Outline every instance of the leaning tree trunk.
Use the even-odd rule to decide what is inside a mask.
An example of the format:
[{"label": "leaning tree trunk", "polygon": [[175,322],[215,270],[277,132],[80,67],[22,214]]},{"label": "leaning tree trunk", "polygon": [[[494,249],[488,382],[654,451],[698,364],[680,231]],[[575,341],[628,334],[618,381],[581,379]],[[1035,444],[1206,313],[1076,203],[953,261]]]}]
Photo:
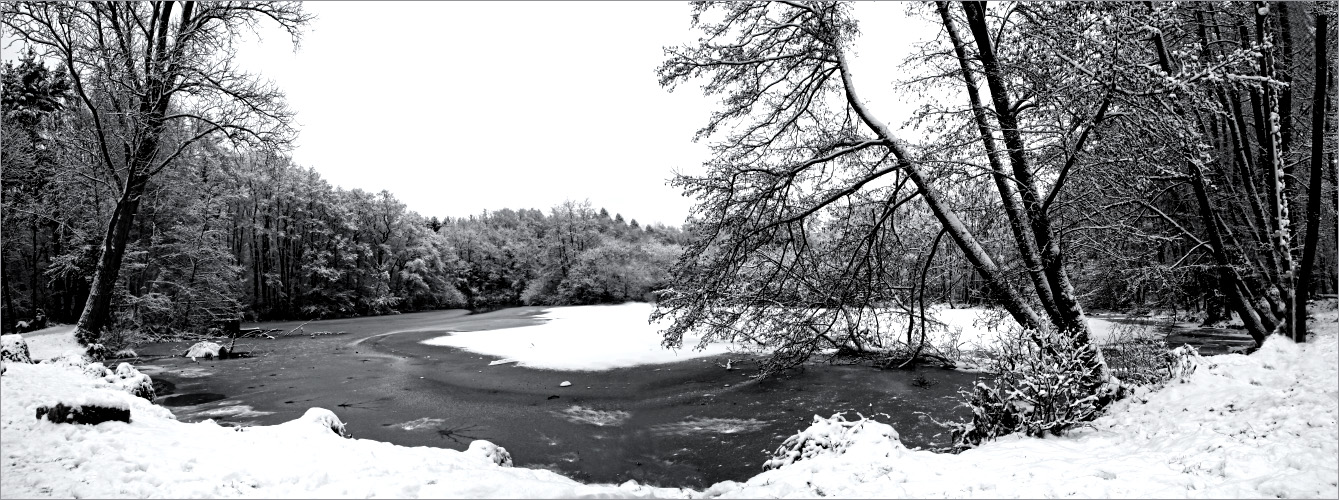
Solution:
[{"label": "leaning tree trunk", "polygon": [[133,174],[127,181],[113,214],[103,241],[97,266],[91,283],[88,297],[76,327],[76,339],[85,346],[97,343],[110,318],[110,308],[131,228],[147,181],[145,177]]},{"label": "leaning tree trunk", "polygon": [[962,6],[977,47],[987,85],[990,90],[996,114],[1026,215],[1025,221],[1030,227],[1039,253],[1041,267],[1054,302],[1046,311],[1058,329],[1071,335],[1082,345],[1089,344],[1090,337],[1083,310],[1064,266],[1064,257],[1047,211],[1039,192],[1034,176],[1026,157],[1026,149],[1006,83],[1002,75],[985,17],[985,6],[983,2],[963,2]]},{"label": "leaning tree trunk", "polygon": [[1002,201],[1015,242],[1042,307],[1049,313],[1056,310],[1054,299],[1032,240],[1027,235],[1027,216],[1001,160],[999,150],[987,119],[987,113],[982,103],[976,78],[968,62],[966,50],[948,9],[947,2],[939,1],[936,5],[961,67],[965,86],[973,112],[974,119],[994,175],[992,176]]}]

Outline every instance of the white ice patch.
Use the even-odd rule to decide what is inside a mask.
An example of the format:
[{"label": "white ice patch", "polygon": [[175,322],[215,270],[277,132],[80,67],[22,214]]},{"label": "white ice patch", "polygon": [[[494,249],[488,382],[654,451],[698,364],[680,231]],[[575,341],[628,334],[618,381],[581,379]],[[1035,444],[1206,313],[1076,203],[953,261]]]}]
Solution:
[{"label": "white ice patch", "polygon": [[167,375],[184,378],[201,378],[210,376],[214,374],[214,371],[209,370],[202,368],[186,367],[188,368],[181,368],[167,373]]},{"label": "white ice patch", "polygon": [[250,418],[273,414],[273,412],[258,411],[249,405],[241,404],[237,401],[225,401],[219,403],[219,407],[202,410],[189,412],[192,415],[196,417],[219,418],[223,417],[236,418]]},{"label": "white ice patch", "polygon": [[684,436],[694,434],[733,434],[759,431],[768,424],[766,422],[754,419],[715,418],[700,418],[694,417],[683,421],[670,424],[662,424],[651,427],[651,432],[658,435],[671,435]]},{"label": "white ice patch", "polygon": [[601,427],[608,426],[616,426],[621,424],[631,416],[629,412],[615,410],[609,411],[604,411],[591,409],[578,406],[574,406],[557,413],[569,421],[575,423],[592,425]]},{"label": "white ice patch", "polygon": [[[476,353],[503,358],[495,364],[514,360],[517,366],[541,369],[572,371],[598,371],[649,364],[673,363],[701,357],[728,353],[732,350],[728,344],[712,343],[701,351],[688,347],[676,351],[661,347],[662,338],[659,331],[669,326],[667,322],[649,324],[648,319],[655,306],[645,303],[628,303],[619,305],[557,307],[546,309],[537,318],[548,321],[540,325],[473,332],[454,332],[449,335],[422,341],[428,345],[455,347]],[[692,334],[685,334],[684,346],[696,346],[700,338]]]},{"label": "white ice patch", "polygon": [[392,427],[400,428],[406,431],[414,431],[428,429],[435,429],[440,428],[445,421],[444,419],[425,417],[393,425]]}]

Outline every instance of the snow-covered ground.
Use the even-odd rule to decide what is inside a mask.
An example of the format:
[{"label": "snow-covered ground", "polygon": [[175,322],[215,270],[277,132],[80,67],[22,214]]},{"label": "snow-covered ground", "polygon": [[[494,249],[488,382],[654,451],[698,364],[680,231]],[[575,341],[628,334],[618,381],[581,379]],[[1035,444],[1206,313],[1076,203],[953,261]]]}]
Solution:
[{"label": "snow-covered ground", "polygon": [[[168,411],[86,375],[79,367],[56,363],[33,365],[8,363],[0,384],[0,497],[581,497],[585,496],[726,497],[1208,497],[1339,498],[1339,338],[1332,323],[1318,322],[1314,341],[1299,345],[1277,337],[1252,356],[1233,354],[1209,357],[1185,381],[1120,402],[1091,426],[1064,437],[1042,439],[1011,436],[956,455],[905,449],[896,438],[896,430],[875,421],[854,425],[821,418],[801,432],[808,440],[828,443],[828,451],[795,454],[802,458],[742,482],[722,482],[701,491],[644,487],[631,482],[620,485],[584,485],[549,471],[499,467],[495,447],[481,443],[466,452],[342,438],[331,431],[330,413],[317,410],[291,423],[238,430],[208,422],[189,424],[176,421]],[[91,426],[51,423],[34,419],[35,408],[60,401],[101,401],[130,407],[131,422]],[[627,326],[599,321],[589,327],[627,333],[646,322],[642,315]],[[547,351],[554,359],[572,354],[572,350]]]},{"label": "snow-covered ground", "polygon": [[533,368],[572,371],[596,371],[650,364],[670,363],[731,352],[731,346],[723,343],[711,343],[703,350],[694,350],[699,338],[685,335],[684,349],[673,350],[662,348],[659,331],[669,325],[647,323],[654,306],[647,303],[627,303],[619,305],[571,306],[546,309],[539,317],[548,321],[539,325],[484,331],[454,333],[424,341],[428,345],[456,347],[477,353],[515,361],[517,365]]},{"label": "snow-covered ground", "polygon": [[31,356],[34,361],[50,359],[57,357],[68,351],[83,352],[83,348],[76,341],[73,334],[75,325],[56,325],[44,329],[22,334],[23,338],[28,344]]}]

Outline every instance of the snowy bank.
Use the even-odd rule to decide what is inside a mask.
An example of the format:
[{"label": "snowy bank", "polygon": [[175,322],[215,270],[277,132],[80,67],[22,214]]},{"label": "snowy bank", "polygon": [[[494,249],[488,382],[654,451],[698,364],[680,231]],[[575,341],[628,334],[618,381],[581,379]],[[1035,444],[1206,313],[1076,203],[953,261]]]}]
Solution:
[{"label": "snowy bank", "polygon": [[1107,415],[1066,437],[1046,439],[1010,436],[955,455],[909,450],[886,436],[897,434],[882,424],[866,424],[875,429],[846,434],[829,420],[820,420],[802,433],[842,442],[842,452],[823,453],[758,475],[744,483],[724,482],[707,489],[707,496],[738,497],[869,497],[952,498],[1131,497],[1154,498],[1335,498],[1339,493],[1339,355],[1333,330],[1302,346],[1277,336],[1251,357],[1236,354],[1208,357],[1186,383],[1172,383],[1158,392],[1132,397],[1113,406]]},{"label": "snowy bank", "polygon": [[[176,498],[223,497],[328,497],[466,497],[687,496],[688,490],[646,488],[639,485],[585,485],[549,471],[503,467],[511,460],[503,448],[478,440],[465,452],[429,447],[404,447],[377,441],[341,438],[337,433],[342,424],[329,410],[313,409],[301,418],[280,425],[237,428],[218,426],[213,420],[192,424],[177,422],[168,410],[122,391],[111,389],[85,374],[82,368],[65,363],[11,364],[0,380],[0,444],[4,457],[0,478],[0,498],[63,497],[165,497]],[[60,401],[101,403],[131,409],[131,423],[109,422],[96,425],[55,424],[34,418],[36,408]]]},{"label": "snowy bank", "polygon": [[75,325],[56,325],[44,329],[22,334],[23,339],[27,343],[33,360],[38,361],[55,358],[67,352],[72,351],[80,353],[84,352],[84,348],[80,346],[74,336]]},{"label": "snowy bank", "polygon": [[648,364],[669,363],[732,352],[729,344],[713,343],[703,350],[694,350],[699,338],[685,336],[684,349],[672,350],[661,347],[662,336],[658,332],[669,325],[647,323],[654,306],[647,303],[626,303],[619,305],[577,306],[548,308],[537,318],[548,320],[540,325],[472,332],[460,332],[423,341],[427,345],[456,347],[480,354],[499,357],[525,367],[569,371],[597,371]]},{"label": "snowy bank", "polygon": [[[502,443],[475,442],[467,452],[341,438],[338,417],[328,411],[313,408],[301,419],[274,426],[235,429],[207,422],[192,424],[177,422],[167,410],[131,395],[75,363],[11,364],[0,380],[0,497],[586,497],[993,497],[1092,497],[1203,498],[1244,497],[1339,498],[1339,339],[1332,327],[1319,327],[1314,341],[1300,346],[1282,338],[1270,339],[1257,354],[1209,356],[1184,383],[1172,382],[1160,391],[1140,394],[1113,405],[1107,415],[1068,436],[1043,439],[1011,436],[956,455],[906,449],[893,428],[879,422],[816,418],[814,425],[788,440],[766,471],[744,482],[726,481],[700,491],[646,487],[630,482],[619,485],[584,485],[549,471],[505,467],[509,457]],[[98,402],[130,409],[132,421],[84,425],[55,424],[33,418],[36,407],[61,402]]]}]

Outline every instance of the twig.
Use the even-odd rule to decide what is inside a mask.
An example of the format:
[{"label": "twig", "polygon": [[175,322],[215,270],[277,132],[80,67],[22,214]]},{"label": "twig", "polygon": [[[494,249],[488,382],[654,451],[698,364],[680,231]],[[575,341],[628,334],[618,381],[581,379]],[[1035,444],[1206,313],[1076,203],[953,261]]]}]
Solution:
[{"label": "twig", "polygon": [[293,329],[288,331],[289,332],[284,333],[284,336],[287,336],[293,333],[302,329],[302,327],[303,327],[314,320],[309,320],[299,325]]}]

